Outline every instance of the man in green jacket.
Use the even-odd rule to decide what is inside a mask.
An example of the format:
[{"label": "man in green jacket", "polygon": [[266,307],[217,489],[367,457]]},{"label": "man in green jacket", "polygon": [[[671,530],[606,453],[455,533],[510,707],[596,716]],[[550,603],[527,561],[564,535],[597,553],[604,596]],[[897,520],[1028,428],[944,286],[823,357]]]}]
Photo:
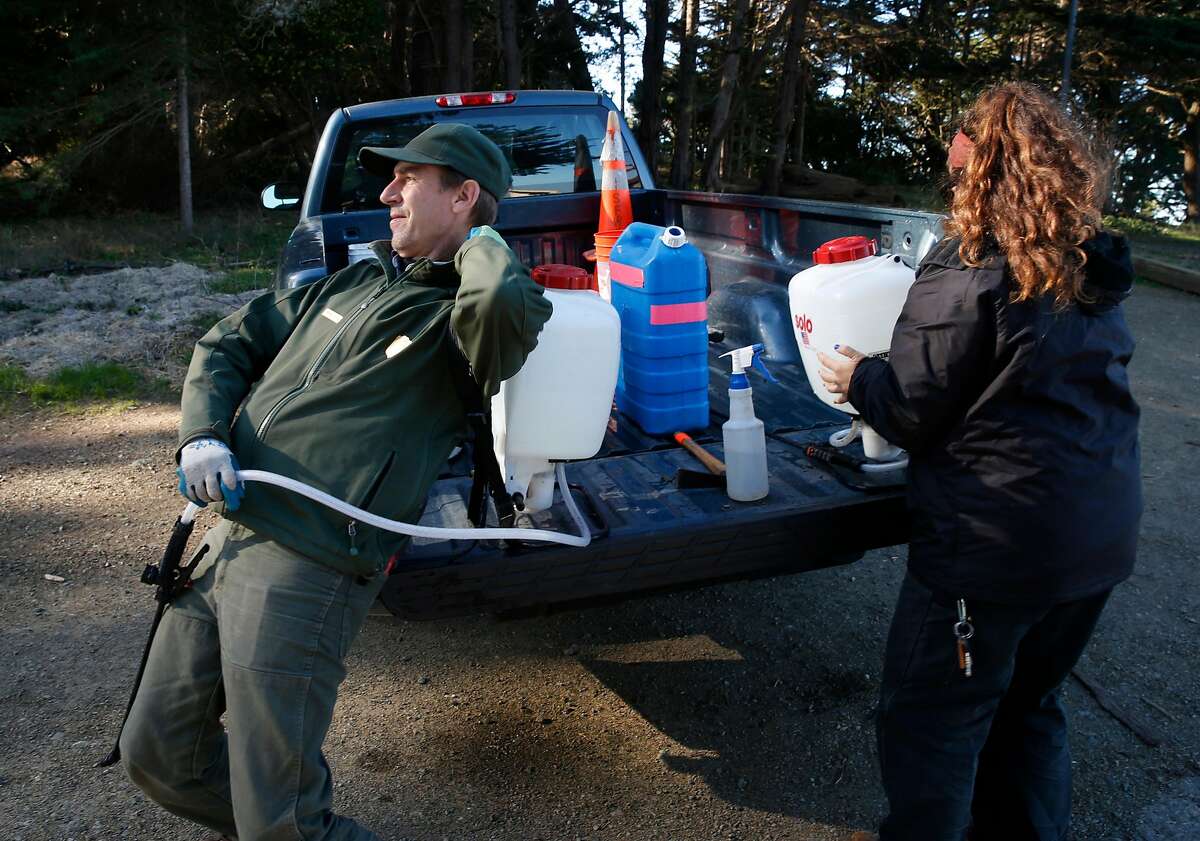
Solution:
[{"label": "man in green jacket", "polygon": [[496,202],[511,187],[511,171],[499,147],[465,125],[437,124],[401,148],[363,148],[361,165],[394,178],[379,197],[390,209],[391,241],[373,244],[378,261],[360,262],[310,286],[261,296],[216,325],[198,342],[184,386],[179,458],[180,492],[196,503],[221,502],[223,521],[205,535],[206,553],[189,588],[166,612],[120,743],[125,770],[145,793],[168,810],[238,840],[377,841],[376,835],[333,811],[331,774],[321,751],[349,649],[384,581],[386,561],[405,546],[406,538],[370,527],[280,488],[236,481],[237,464],[290,476],[383,517],[414,522],[443,463],[466,430],[464,409],[453,384],[447,341],[457,344],[485,396],[520,369],[552,307],[504,243],[468,232],[495,219]]}]

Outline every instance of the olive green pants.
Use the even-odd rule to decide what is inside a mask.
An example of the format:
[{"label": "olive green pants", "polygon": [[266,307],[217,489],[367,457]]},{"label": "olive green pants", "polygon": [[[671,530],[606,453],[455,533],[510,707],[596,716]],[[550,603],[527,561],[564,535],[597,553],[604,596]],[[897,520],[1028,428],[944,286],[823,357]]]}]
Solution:
[{"label": "olive green pants", "polygon": [[120,740],[123,762],[130,779],[155,801],[173,813],[243,841],[379,841],[376,835],[332,811],[332,778],[321,748],[330,723],[347,653],[384,581],[382,574],[370,580],[346,575],[224,520],[204,536],[209,547],[190,588],[168,608],[156,636],[143,681]]}]

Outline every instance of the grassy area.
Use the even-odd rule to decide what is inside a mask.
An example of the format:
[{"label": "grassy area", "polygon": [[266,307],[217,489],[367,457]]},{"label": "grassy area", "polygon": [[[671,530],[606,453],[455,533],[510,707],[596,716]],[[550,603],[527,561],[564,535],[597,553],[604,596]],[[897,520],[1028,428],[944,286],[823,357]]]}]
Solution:
[{"label": "grassy area", "polygon": [[80,367],[64,368],[43,379],[32,378],[20,368],[12,365],[0,365],[0,409],[7,409],[19,401],[26,400],[36,405],[52,405],[71,410],[78,409],[86,405],[123,405],[139,399],[168,397],[171,393],[169,384],[161,380],[149,380],[139,372],[115,363],[92,363]]},{"label": "grassy area", "polygon": [[259,209],[232,209],[198,214],[192,235],[184,235],[175,216],[141,212],[51,219],[0,226],[0,277],[28,276],[81,267],[111,267],[157,265],[177,261],[192,263],[222,275],[213,283],[216,291],[241,291],[269,286],[282,248],[296,221],[293,213],[272,213]]},{"label": "grassy area", "polygon": [[1104,221],[1106,226],[1122,232],[1131,237],[1142,239],[1160,239],[1174,243],[1200,245],[1200,225],[1191,224],[1175,226],[1158,223],[1140,218],[1108,216]]},{"label": "grassy area", "polygon": [[209,284],[210,290],[217,293],[239,293],[269,287],[273,281],[274,267],[262,267],[261,266],[241,267],[226,272]]}]

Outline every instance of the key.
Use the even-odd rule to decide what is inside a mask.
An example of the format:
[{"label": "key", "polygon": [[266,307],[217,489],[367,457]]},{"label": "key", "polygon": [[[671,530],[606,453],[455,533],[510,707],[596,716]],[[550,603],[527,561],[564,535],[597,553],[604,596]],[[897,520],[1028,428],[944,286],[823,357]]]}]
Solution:
[{"label": "key", "polygon": [[954,626],[954,634],[956,638],[956,651],[959,667],[964,677],[969,678],[973,675],[973,660],[968,641],[974,635],[974,630],[967,612],[965,600],[959,599],[957,603],[958,619]]},{"label": "key", "polygon": [[956,641],[957,652],[959,665],[964,677],[968,678],[972,676],[973,670],[973,659],[966,639],[960,637]]}]

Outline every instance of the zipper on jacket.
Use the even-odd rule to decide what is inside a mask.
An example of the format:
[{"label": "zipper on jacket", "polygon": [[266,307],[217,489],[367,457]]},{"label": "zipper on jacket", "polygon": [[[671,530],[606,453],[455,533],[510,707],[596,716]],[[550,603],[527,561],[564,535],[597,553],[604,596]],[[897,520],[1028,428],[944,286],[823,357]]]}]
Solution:
[{"label": "zipper on jacket", "polygon": [[[338,341],[361,314],[381,295],[391,286],[392,282],[385,279],[384,283],[361,304],[351,314],[328,341],[310,368],[301,384],[284,395],[271,409],[264,418],[255,435],[262,440],[271,423],[282,407],[314,382],[317,374]],[[421,262],[411,265],[406,275]]]},{"label": "zipper on jacket", "polygon": [[355,519],[348,522],[347,530],[349,539],[349,554],[352,556],[356,556],[360,553],[355,543],[356,533],[357,535]]}]

